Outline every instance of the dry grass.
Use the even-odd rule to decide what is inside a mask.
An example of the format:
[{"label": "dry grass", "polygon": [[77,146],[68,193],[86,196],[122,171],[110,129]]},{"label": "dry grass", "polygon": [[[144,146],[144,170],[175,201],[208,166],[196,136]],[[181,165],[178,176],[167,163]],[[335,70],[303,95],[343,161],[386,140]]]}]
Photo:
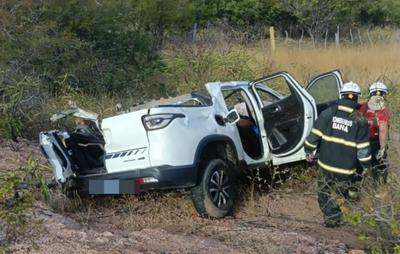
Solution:
[{"label": "dry grass", "polygon": [[253,48],[249,49],[255,60],[256,72],[259,76],[263,74],[263,66],[269,65],[272,59],[274,70],[285,70],[294,75],[300,82],[304,83],[314,75],[334,69],[340,69],[344,75],[345,80],[353,80],[365,88],[372,81],[383,78],[390,84],[394,84],[400,81],[400,43],[395,44],[378,44],[374,46],[335,48],[337,47],[303,49],[284,47],[278,47],[275,53],[272,54],[268,51],[263,52],[262,48]]},{"label": "dry grass", "polygon": [[367,99],[367,88],[369,84],[377,80],[383,80],[389,87],[390,91],[388,98],[392,113],[392,128],[395,132],[399,131],[400,99],[397,97],[400,92],[400,43],[380,43],[373,46],[351,47],[345,47],[311,48],[301,49],[294,47],[278,46],[276,52],[272,53],[267,49],[259,46],[250,48],[248,50],[254,61],[251,61],[253,71],[257,77],[277,71],[285,70],[292,74],[300,83],[306,85],[309,80],[314,76],[337,68],[341,71],[345,81],[353,81],[357,83],[362,87],[364,95],[363,100]]}]

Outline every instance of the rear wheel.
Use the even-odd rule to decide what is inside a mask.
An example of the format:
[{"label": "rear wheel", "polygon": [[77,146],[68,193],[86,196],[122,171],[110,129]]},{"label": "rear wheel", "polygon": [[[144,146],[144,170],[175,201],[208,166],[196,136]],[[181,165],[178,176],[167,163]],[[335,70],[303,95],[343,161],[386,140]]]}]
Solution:
[{"label": "rear wheel", "polygon": [[196,209],[201,216],[215,218],[221,218],[232,212],[236,199],[236,185],[233,173],[234,171],[229,169],[227,163],[221,159],[211,159],[205,163],[203,167],[203,175],[200,184],[192,188],[192,198]]}]

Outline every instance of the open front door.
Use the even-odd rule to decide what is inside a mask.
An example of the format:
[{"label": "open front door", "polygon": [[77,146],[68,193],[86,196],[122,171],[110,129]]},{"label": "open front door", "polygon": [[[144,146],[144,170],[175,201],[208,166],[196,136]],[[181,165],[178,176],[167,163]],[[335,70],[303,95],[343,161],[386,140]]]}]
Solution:
[{"label": "open front door", "polygon": [[258,101],[258,105],[263,117],[263,124],[267,136],[265,145],[268,146],[268,150],[272,152],[272,160],[275,165],[296,161],[304,157],[303,144],[313,122],[315,110],[310,96],[289,73],[284,72],[280,72],[255,81],[251,83],[252,89]]},{"label": "open front door", "polygon": [[343,84],[342,76],[339,70],[335,70],[333,71],[324,73],[317,76],[310,81],[306,88],[309,94],[314,98],[317,109],[318,115],[325,109],[332,105],[336,103],[339,98],[340,94],[340,90]]}]

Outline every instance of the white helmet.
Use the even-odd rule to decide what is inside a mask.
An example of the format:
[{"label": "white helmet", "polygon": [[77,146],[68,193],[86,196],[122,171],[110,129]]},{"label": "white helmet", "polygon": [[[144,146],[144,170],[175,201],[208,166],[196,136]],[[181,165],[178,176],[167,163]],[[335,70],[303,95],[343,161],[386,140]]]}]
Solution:
[{"label": "white helmet", "polygon": [[358,84],[351,81],[346,83],[345,83],[342,88],[340,92],[341,95],[347,94],[351,94],[359,96],[361,95],[361,90]]},{"label": "white helmet", "polygon": [[378,95],[382,95],[381,93],[387,94],[388,92],[387,86],[382,82],[378,81],[373,83],[369,86],[369,94],[371,95],[376,93]]}]

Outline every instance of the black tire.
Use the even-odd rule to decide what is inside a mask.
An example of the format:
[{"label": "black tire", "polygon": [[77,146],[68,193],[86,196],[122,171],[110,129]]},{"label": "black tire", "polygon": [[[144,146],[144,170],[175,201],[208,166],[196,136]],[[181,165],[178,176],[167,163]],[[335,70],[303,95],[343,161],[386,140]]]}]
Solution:
[{"label": "black tire", "polygon": [[236,184],[234,170],[229,170],[227,163],[221,159],[210,159],[209,161],[205,162],[202,168],[203,175],[199,184],[191,189],[193,203],[197,211],[202,217],[215,218],[222,218],[231,213],[236,201]]}]

